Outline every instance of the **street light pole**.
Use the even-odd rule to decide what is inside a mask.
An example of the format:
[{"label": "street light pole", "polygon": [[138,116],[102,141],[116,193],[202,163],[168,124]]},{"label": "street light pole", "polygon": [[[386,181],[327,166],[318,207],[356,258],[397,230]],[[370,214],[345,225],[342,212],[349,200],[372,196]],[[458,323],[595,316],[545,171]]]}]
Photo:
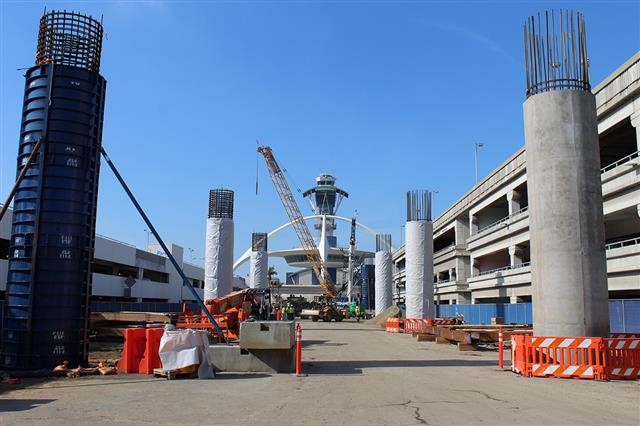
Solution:
[{"label": "street light pole", "polygon": [[150,237],[150,233],[152,232],[145,228],[144,231],[147,235],[147,240],[146,251],[149,251]]},{"label": "street light pole", "polygon": [[476,143],[474,144],[475,156],[475,172],[476,184],[477,184],[479,179],[478,174],[478,154],[479,148],[483,147],[485,145],[482,143]]}]

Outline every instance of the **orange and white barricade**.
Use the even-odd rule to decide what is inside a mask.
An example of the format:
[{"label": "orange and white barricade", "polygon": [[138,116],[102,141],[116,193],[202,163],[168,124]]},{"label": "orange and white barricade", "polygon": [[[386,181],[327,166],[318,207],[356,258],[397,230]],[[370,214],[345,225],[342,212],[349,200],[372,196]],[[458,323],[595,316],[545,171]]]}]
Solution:
[{"label": "orange and white barricade", "polygon": [[400,318],[388,318],[386,321],[386,332],[393,333],[399,333],[400,331]]},{"label": "orange and white barricade", "polygon": [[640,334],[626,333],[611,333],[611,338],[640,338]]},{"label": "orange and white barricade", "polygon": [[605,340],[605,353],[607,372],[610,379],[640,379],[640,338],[609,338]]},{"label": "orange and white barricade", "polygon": [[540,377],[581,378],[588,379],[607,380],[603,350],[603,338],[577,337],[531,337],[529,345],[525,338],[526,375]]}]

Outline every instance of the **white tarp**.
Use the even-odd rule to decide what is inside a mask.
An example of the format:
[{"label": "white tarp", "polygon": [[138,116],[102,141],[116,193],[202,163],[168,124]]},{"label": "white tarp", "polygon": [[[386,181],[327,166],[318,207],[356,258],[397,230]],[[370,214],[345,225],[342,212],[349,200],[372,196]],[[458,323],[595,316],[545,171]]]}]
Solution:
[{"label": "white tarp", "polygon": [[391,253],[388,251],[379,251],[375,253],[375,314],[378,315],[392,305],[392,283],[391,260]]},{"label": "white tarp", "polygon": [[198,375],[200,379],[214,378],[213,368],[208,359],[207,354],[207,349],[209,345],[207,334],[205,330],[194,330],[190,329],[170,330],[165,331],[160,341],[159,350],[159,356],[165,371],[175,370],[197,364],[199,364]]},{"label": "white tarp", "polygon": [[268,287],[268,253],[265,251],[256,251],[251,253],[250,268],[250,288],[264,289]]},{"label": "white tarp", "polygon": [[205,263],[205,279],[204,296],[205,300],[221,297],[228,294],[232,291],[233,283],[233,256],[234,224],[232,219],[224,218],[208,218],[206,226]]},{"label": "white tarp", "polygon": [[406,270],[406,291],[405,295],[406,307],[406,318],[434,318],[434,295],[433,272],[433,226],[431,221],[407,221],[406,226]]}]

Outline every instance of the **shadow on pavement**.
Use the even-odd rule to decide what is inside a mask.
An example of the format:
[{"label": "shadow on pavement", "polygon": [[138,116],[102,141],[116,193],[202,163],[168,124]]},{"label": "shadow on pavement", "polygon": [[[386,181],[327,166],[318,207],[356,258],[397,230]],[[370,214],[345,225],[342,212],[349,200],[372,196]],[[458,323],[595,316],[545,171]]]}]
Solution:
[{"label": "shadow on pavement", "polygon": [[[344,331],[351,331],[372,332],[386,332],[385,329],[371,328],[360,327],[352,328],[311,328],[312,327],[306,328],[303,327],[303,337],[305,331],[313,332],[316,331],[337,331],[335,332]],[[304,336],[303,339],[304,341]]]},{"label": "shadow on pavement", "polygon": [[25,411],[38,407],[38,406],[50,403],[56,401],[55,399],[0,399],[0,412]]},{"label": "shadow on pavement", "polygon": [[302,342],[303,348],[304,348],[316,345],[329,346],[343,346],[347,345],[347,343],[337,342],[331,342],[331,344],[329,340],[303,340]]},{"label": "shadow on pavement", "polygon": [[216,373],[216,376],[214,380],[226,380],[247,379],[251,379],[271,377],[271,374],[261,373],[229,373],[225,372],[223,373]]},{"label": "shadow on pavement", "polygon": [[381,360],[337,361],[315,361],[303,363],[303,371],[310,375],[316,374],[320,375],[324,374],[329,375],[337,374],[342,375],[357,375],[362,374],[362,369],[367,368],[396,368],[419,367],[470,367],[495,366],[496,362],[489,360],[453,360]]}]

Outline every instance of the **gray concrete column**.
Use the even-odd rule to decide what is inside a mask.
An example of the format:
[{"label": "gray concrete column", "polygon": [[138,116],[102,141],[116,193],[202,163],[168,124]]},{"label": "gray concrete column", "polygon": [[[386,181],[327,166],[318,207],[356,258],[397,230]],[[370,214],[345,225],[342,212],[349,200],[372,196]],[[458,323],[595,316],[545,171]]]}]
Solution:
[{"label": "gray concrete column", "polygon": [[380,250],[375,253],[375,265],[374,269],[375,277],[375,314],[378,315],[393,305],[393,284],[391,266],[392,260],[391,253],[387,250]]},{"label": "gray concrete column", "polygon": [[456,268],[450,268],[449,271],[449,279],[452,280],[453,280],[457,279]]},{"label": "gray concrete column", "polygon": [[638,98],[633,101],[634,111],[631,115],[631,125],[635,128],[636,132],[636,138],[637,150],[640,151],[640,98]]},{"label": "gray concrete column", "polygon": [[478,232],[479,226],[479,220],[477,216],[472,214],[470,214],[469,220],[469,224],[470,234],[472,235]]},{"label": "gray concrete column", "polygon": [[525,143],[527,155],[527,172],[529,191],[534,334],[540,336],[609,336],[608,296],[604,235],[602,194],[595,100],[593,93],[576,90],[557,90],[532,95],[524,104]]},{"label": "gray concrete column", "polygon": [[471,261],[471,277],[473,277],[479,274],[480,261],[476,258],[472,258]]},{"label": "gray concrete column", "polygon": [[523,251],[521,247],[517,245],[509,246],[510,265],[513,267],[522,263],[522,255]]},{"label": "gray concrete column", "polygon": [[507,194],[508,211],[510,216],[518,212],[520,209],[521,194],[515,190],[510,190]]},{"label": "gray concrete column", "polygon": [[455,244],[458,245],[466,244],[469,237],[469,222],[463,219],[457,218],[455,221]]}]

